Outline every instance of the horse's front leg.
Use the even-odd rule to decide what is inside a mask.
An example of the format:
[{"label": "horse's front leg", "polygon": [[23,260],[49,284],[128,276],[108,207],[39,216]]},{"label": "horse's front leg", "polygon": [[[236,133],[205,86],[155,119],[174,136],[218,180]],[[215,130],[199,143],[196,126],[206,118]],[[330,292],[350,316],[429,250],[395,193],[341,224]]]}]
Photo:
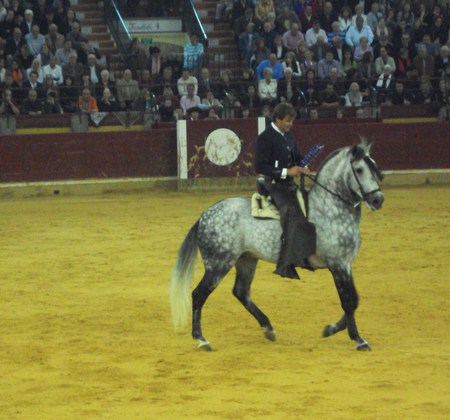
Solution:
[{"label": "horse's front leg", "polygon": [[326,337],[346,328],[347,326],[349,337],[357,343],[356,350],[371,350],[370,346],[365,340],[360,337],[357,327],[354,315],[357,308],[359,299],[353,280],[351,269],[339,266],[330,269],[339,295],[342,307],[344,311],[344,315],[338,323],[326,327],[323,334]]}]

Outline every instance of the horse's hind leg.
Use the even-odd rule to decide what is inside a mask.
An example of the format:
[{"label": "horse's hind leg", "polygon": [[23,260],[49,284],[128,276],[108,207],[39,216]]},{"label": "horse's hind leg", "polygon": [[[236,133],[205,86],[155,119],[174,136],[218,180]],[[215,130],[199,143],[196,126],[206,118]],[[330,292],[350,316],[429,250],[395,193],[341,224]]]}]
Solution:
[{"label": "horse's hind leg", "polygon": [[235,265],[236,269],[236,279],[233,291],[234,295],[255,318],[264,330],[265,337],[271,341],[275,341],[275,332],[268,318],[253,302],[250,297],[250,288],[255,273],[257,262],[259,260],[248,254],[243,254],[239,259]]},{"label": "horse's hind leg", "polygon": [[198,348],[211,351],[212,349],[208,341],[203,337],[201,325],[201,314],[203,305],[211,293],[212,293],[229,270],[229,269],[219,272],[206,269],[204,276],[192,293],[192,304],[193,308],[192,325],[192,337],[198,340],[199,344]]}]

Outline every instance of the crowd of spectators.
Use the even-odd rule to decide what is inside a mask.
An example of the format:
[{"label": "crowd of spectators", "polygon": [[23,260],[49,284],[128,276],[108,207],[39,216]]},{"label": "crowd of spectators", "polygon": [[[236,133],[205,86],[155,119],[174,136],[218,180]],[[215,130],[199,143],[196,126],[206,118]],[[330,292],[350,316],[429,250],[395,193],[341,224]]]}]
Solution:
[{"label": "crowd of spectators", "polygon": [[[310,110],[310,118],[315,118],[321,108],[336,109],[337,118],[342,114],[342,107],[357,107],[387,105],[430,104],[436,111],[448,105],[450,80],[448,11],[441,2],[434,0],[361,1],[357,0],[312,1],[302,0],[221,0],[217,2],[216,21],[228,23],[234,32],[242,69],[235,75],[231,69],[222,68],[219,77],[211,77],[207,49],[193,32],[181,55],[171,51],[163,54],[158,46],[146,47],[134,38],[128,46],[126,69],[119,72],[109,69],[99,50],[93,47],[83,32],[82,26],[68,0],[0,0],[0,89],[2,97],[0,114],[26,114],[31,116],[51,113],[136,111],[157,110],[162,121],[205,118],[214,119],[268,115],[277,103],[287,101],[299,108]],[[157,12],[167,16],[171,14],[164,9]],[[168,9],[179,2],[166,3]]]}]

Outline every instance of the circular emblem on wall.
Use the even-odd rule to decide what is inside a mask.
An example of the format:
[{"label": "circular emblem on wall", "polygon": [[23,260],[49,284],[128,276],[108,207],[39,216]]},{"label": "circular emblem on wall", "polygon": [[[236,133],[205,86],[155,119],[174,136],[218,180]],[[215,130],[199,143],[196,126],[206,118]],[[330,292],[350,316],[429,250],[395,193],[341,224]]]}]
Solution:
[{"label": "circular emblem on wall", "polygon": [[226,128],[220,128],[211,132],[208,136],[205,143],[205,152],[208,159],[214,164],[221,166],[228,165],[232,163],[238,158],[241,151],[241,141],[235,132]]}]

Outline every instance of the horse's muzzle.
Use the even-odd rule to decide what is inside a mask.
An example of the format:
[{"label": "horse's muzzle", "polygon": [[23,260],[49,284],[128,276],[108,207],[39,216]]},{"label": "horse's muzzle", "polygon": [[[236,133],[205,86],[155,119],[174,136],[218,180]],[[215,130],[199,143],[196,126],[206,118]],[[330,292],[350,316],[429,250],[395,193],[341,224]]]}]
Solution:
[{"label": "horse's muzzle", "polygon": [[382,206],[384,201],[384,196],[382,192],[381,191],[377,191],[368,195],[366,201],[371,210],[376,210],[381,209]]}]

